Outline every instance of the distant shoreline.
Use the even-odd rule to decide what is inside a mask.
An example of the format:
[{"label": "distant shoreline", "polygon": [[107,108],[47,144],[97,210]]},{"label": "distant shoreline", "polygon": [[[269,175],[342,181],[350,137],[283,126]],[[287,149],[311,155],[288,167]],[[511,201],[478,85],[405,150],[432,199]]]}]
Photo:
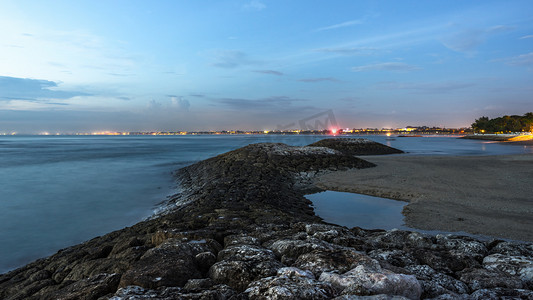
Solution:
[{"label": "distant shoreline", "polygon": [[477,134],[473,135],[466,135],[462,137],[460,137],[461,139],[484,140],[488,141],[509,142],[529,142],[533,141],[533,134],[525,134],[521,135],[517,134]]}]

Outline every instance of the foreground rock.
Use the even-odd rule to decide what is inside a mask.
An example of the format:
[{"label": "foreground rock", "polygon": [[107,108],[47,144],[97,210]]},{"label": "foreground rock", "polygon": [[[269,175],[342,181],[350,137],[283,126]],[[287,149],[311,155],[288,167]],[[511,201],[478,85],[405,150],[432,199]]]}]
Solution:
[{"label": "foreground rock", "polygon": [[303,194],[313,189],[312,180],[315,174],[339,169],[373,167],[370,163],[338,150],[324,147],[291,147],[281,144],[258,144],[248,146],[195,164],[176,172],[182,183],[183,191],[171,199],[166,209],[152,219],[60,251],[56,254],[0,276],[0,299],[332,299],[410,299],[427,298],[450,299],[495,299],[506,296],[525,299],[533,297],[532,271],[533,245],[498,241],[479,241],[467,237],[443,235],[427,236],[419,233],[396,230],[392,231],[353,229],[323,223],[313,212]]}]

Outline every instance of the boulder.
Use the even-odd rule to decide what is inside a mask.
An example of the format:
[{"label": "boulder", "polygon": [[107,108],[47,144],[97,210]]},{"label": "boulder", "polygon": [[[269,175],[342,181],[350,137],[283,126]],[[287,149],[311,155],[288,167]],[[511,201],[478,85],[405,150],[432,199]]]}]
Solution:
[{"label": "boulder", "polygon": [[313,274],[308,271],[301,270],[296,268],[282,268],[278,271],[277,276],[267,277],[251,283],[244,293],[251,299],[288,299],[332,299],[335,295],[335,291],[329,283],[319,281],[315,280]]},{"label": "boulder", "polygon": [[411,299],[419,299],[422,293],[422,288],[415,276],[411,275],[393,273],[387,270],[381,269],[380,267],[373,268],[361,265],[343,274],[323,272],[318,280],[325,281],[330,283],[343,294],[348,295],[358,295],[362,296],[369,295],[377,295],[381,294],[401,296]]},{"label": "boulder", "polygon": [[359,252],[348,248],[349,249],[319,250],[315,250],[309,253],[304,254],[299,257],[293,265],[295,267],[313,272],[318,277],[323,272],[330,272],[334,271],[340,273],[346,272],[360,265],[368,266],[370,268],[375,268],[379,267],[379,263],[365,254]]}]

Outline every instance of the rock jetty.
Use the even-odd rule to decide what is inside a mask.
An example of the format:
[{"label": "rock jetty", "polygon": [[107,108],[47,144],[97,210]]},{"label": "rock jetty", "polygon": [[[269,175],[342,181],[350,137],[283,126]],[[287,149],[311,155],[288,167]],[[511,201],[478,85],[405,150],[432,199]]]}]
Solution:
[{"label": "rock jetty", "polygon": [[[282,144],[253,144],[186,167],[176,172],[181,188],[180,193],[174,196],[156,216],[135,225],[60,251],[56,254],[0,276],[0,299],[295,299],[503,299],[533,299],[533,245],[499,240],[481,241],[464,236],[444,235],[431,236],[409,231],[351,229],[323,222],[314,212],[304,194],[315,190],[313,179],[317,174],[350,168],[368,168],[374,165],[354,156],[352,150],[343,146],[347,141],[327,142],[325,147],[293,147]],[[364,152],[365,145],[370,145],[377,155],[389,149],[371,143],[352,140]]]},{"label": "rock jetty", "polygon": [[375,155],[398,154],[404,153],[404,151],[381,144],[367,139],[361,138],[333,138],[329,139],[324,139],[309,145],[309,146],[314,147],[326,147],[340,151],[346,154],[353,155]]}]

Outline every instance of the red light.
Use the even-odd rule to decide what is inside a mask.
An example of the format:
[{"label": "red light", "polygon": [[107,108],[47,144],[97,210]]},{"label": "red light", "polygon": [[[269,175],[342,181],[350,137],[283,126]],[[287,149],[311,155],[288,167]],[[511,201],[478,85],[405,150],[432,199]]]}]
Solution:
[{"label": "red light", "polygon": [[331,130],[332,134],[336,134],[337,133],[337,129],[333,129]]}]

